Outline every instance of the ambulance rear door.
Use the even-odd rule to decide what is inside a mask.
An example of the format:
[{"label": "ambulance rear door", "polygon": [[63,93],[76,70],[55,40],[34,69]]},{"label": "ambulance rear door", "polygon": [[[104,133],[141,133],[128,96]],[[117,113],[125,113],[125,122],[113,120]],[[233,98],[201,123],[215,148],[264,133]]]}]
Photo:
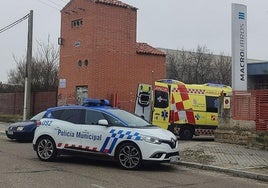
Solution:
[{"label": "ambulance rear door", "polygon": [[207,118],[206,125],[213,126],[217,126],[218,124],[218,111],[219,101],[219,97],[217,96],[206,96],[206,110]]},{"label": "ambulance rear door", "polygon": [[201,85],[193,84],[189,84],[186,86],[188,91],[189,96],[190,106],[194,114],[195,124],[196,125],[200,126],[201,125],[206,125],[207,121],[206,105],[205,90],[203,86]]},{"label": "ambulance rear door", "polygon": [[168,84],[157,82],[155,84],[154,101],[153,116],[152,120],[152,124],[159,126],[165,129],[167,129],[169,124],[170,109],[169,98],[169,89]]}]

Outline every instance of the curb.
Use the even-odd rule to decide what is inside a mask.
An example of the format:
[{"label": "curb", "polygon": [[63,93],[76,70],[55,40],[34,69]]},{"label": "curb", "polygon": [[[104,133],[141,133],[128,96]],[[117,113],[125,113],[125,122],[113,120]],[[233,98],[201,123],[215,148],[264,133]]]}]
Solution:
[{"label": "curb", "polygon": [[6,135],[6,133],[1,131],[0,132],[0,136],[5,135]]},{"label": "curb", "polygon": [[229,174],[234,176],[248,178],[262,181],[267,182],[268,182],[268,175],[261,174],[248,172],[244,171],[237,170],[224,168],[219,167],[210,165],[206,165],[198,163],[188,162],[182,161],[180,161],[176,164],[181,165],[188,167],[196,168],[200,169],[214,171]]},{"label": "curb", "polygon": [[0,135],[6,135],[5,132],[6,130],[9,126],[7,123],[0,122]]}]

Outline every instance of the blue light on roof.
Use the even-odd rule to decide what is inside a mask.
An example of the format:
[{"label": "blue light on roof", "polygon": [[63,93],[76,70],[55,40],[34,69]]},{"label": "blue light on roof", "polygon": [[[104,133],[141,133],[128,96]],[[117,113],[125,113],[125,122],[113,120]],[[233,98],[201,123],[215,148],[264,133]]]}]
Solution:
[{"label": "blue light on roof", "polygon": [[82,106],[88,106],[86,107],[93,106],[110,106],[110,104],[109,100],[105,99],[85,99],[83,102]]}]

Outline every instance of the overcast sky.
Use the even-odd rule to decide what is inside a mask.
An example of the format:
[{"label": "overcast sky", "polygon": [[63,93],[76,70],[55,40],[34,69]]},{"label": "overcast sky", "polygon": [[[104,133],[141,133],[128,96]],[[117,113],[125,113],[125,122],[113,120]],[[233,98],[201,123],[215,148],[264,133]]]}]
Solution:
[{"label": "overcast sky", "polygon": [[[226,55],[231,55],[231,3],[238,3],[247,5],[248,19],[248,58],[253,59],[268,60],[268,0],[121,0],[124,2],[138,8],[137,31],[137,42],[145,42],[155,47],[159,47],[163,48],[192,50],[196,49],[198,45],[205,46],[212,52],[216,54],[224,53]],[[32,9],[34,12],[34,34],[33,38],[34,44],[33,49],[34,51],[36,41],[46,42],[49,34],[52,41],[56,46],[60,31],[60,11],[69,0],[10,0],[3,1],[0,10],[0,29],[1,29],[28,14]],[[7,82],[7,72],[16,67],[13,57],[21,58],[26,55],[27,39],[27,19],[11,29],[4,32],[0,33],[0,82]]]}]

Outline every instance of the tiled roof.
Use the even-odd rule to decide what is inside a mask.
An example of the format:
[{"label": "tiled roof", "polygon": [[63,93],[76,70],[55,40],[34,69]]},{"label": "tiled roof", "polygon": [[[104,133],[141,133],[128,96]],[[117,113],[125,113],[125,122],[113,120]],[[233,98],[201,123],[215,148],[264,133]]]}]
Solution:
[{"label": "tiled roof", "polygon": [[[128,8],[130,9],[137,10],[137,8],[133,6],[127,4],[117,0],[88,0],[96,3],[104,4],[112,6],[116,6],[124,8]],[[64,6],[62,10],[66,9],[70,4],[71,4],[72,0],[70,0],[69,3],[67,3],[65,7]]]},{"label": "tiled roof", "polygon": [[117,6],[125,8],[135,9],[136,10],[137,8],[122,2],[117,0],[93,0],[97,3],[100,3],[108,5]]},{"label": "tiled roof", "polygon": [[162,51],[155,48],[151,46],[146,43],[136,43],[136,51],[138,54],[142,54],[155,55],[164,56],[166,55],[164,51],[163,53]]}]

